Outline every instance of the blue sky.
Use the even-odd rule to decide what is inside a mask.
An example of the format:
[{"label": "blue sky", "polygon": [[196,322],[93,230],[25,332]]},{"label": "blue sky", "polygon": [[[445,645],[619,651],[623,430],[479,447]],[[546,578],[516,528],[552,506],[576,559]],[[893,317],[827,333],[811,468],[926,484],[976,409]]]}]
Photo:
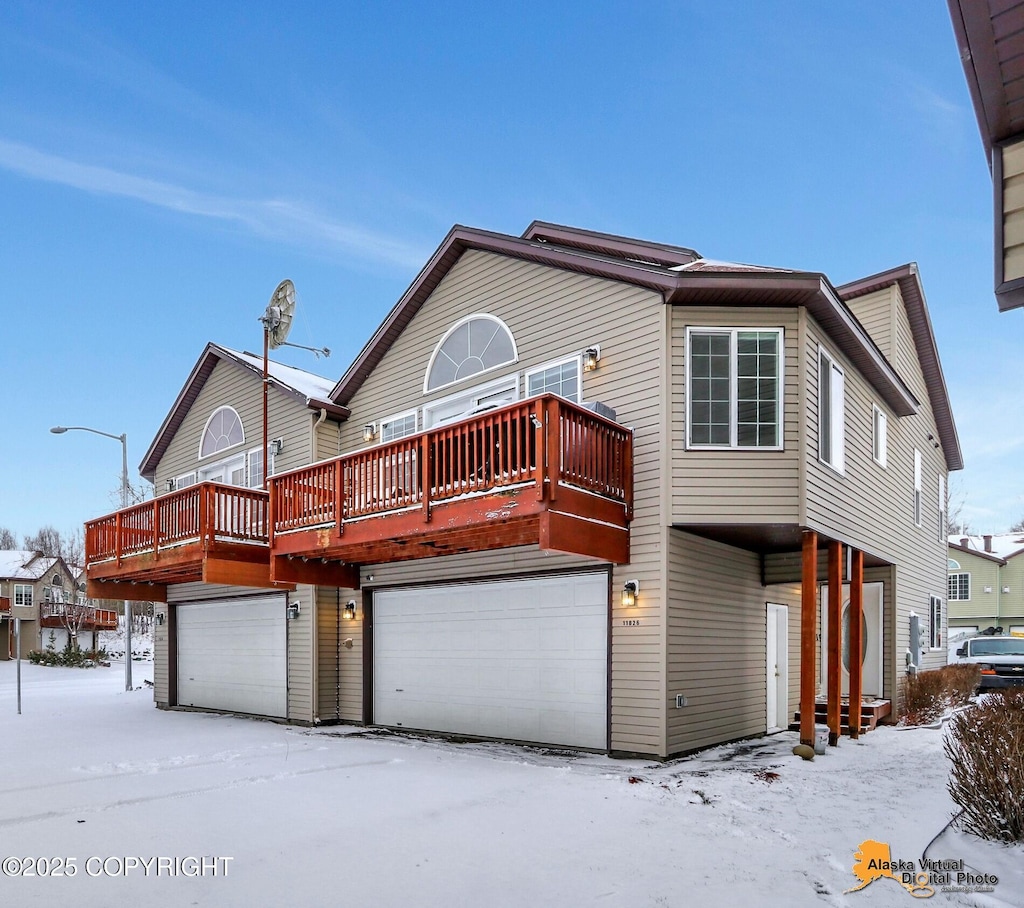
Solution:
[{"label": "blue sky", "polygon": [[328,361],[290,350],[280,359],[337,379],[454,222],[517,234],[536,218],[696,248],[708,257],[822,271],[838,284],[912,260],[920,266],[968,468],[950,486],[976,531],[1002,531],[1024,515],[1024,488],[1017,467],[1024,446],[1023,311],[998,315],[992,292],[991,181],[944,3],[574,3],[512,6],[495,4],[43,3],[0,4],[0,264],[6,315],[0,365],[4,423],[0,460],[0,522],[21,536],[49,523],[68,531],[116,504],[121,455],[115,442],[82,433],[52,436],[47,428],[60,422],[127,434],[132,474],[207,340],[256,351],[262,342],[257,318],[282,277],[295,281],[300,305],[291,339],[335,351]]}]

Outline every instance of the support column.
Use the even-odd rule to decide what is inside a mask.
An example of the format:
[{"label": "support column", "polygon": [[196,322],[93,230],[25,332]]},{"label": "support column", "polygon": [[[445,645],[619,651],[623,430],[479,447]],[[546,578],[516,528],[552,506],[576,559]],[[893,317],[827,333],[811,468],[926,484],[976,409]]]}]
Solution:
[{"label": "support column", "polygon": [[836,746],[840,737],[841,725],[842,627],[842,543],[831,539],[828,544],[828,622],[827,661],[828,665],[826,693],[827,701],[827,720],[829,728],[829,745]]},{"label": "support column", "polygon": [[863,662],[862,658],[863,642],[862,628],[863,620],[863,552],[855,549],[851,553],[849,648],[850,655],[849,710],[849,733],[852,738],[858,738],[861,725],[862,675]]},{"label": "support column", "polygon": [[817,584],[817,534],[813,531],[805,530],[802,537],[801,625],[800,646],[800,742],[813,747],[814,741],[816,686]]}]

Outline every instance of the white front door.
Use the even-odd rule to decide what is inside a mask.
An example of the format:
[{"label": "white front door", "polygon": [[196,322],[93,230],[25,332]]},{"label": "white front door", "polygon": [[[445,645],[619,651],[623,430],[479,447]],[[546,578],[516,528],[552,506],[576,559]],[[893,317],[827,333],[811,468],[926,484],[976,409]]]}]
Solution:
[{"label": "white front door", "polygon": [[[864,697],[882,697],[883,685],[883,626],[882,621],[884,584],[880,582],[863,583],[862,654],[862,693]],[[849,694],[849,666],[850,662],[849,639],[850,585],[845,583],[842,588],[842,697]],[[821,586],[820,598],[821,608],[821,686],[823,693],[827,682],[828,660],[827,646],[828,634],[828,584]]]},{"label": "white front door", "polygon": [[607,746],[608,576],[604,571],[474,583],[462,583],[377,591],[373,599],[373,720],[376,724],[605,750]]},{"label": "white front door", "polygon": [[767,602],[766,639],[766,655],[767,675],[766,679],[767,723],[767,731],[774,731],[788,727],[788,606]]}]

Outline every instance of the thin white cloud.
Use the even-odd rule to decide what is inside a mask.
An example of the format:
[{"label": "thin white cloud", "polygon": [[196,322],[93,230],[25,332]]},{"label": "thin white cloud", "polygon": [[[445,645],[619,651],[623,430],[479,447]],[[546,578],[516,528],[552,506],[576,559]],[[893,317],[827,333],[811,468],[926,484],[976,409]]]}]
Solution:
[{"label": "thin white cloud", "polygon": [[310,243],[366,259],[404,267],[418,267],[426,257],[424,250],[364,228],[331,220],[311,209],[290,201],[273,199],[261,200],[235,199],[213,195],[107,168],[83,163],[37,150],[29,146],[0,138],[0,169],[29,178],[58,184],[95,194],[126,198],[185,214],[235,223],[258,235],[295,244]]}]

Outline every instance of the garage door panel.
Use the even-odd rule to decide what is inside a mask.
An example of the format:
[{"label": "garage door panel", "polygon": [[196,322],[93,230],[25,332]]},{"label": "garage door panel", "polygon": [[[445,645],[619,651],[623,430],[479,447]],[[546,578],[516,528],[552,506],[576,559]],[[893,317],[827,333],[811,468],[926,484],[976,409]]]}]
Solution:
[{"label": "garage door panel", "polygon": [[603,749],[607,744],[607,684],[608,578],[604,572],[377,592],[374,599],[374,721],[379,724]]},{"label": "garage door panel", "polygon": [[278,595],[247,600],[217,601],[178,604],[176,612],[177,646],[178,705],[285,718],[287,714],[287,660],[286,655],[285,596]]}]

